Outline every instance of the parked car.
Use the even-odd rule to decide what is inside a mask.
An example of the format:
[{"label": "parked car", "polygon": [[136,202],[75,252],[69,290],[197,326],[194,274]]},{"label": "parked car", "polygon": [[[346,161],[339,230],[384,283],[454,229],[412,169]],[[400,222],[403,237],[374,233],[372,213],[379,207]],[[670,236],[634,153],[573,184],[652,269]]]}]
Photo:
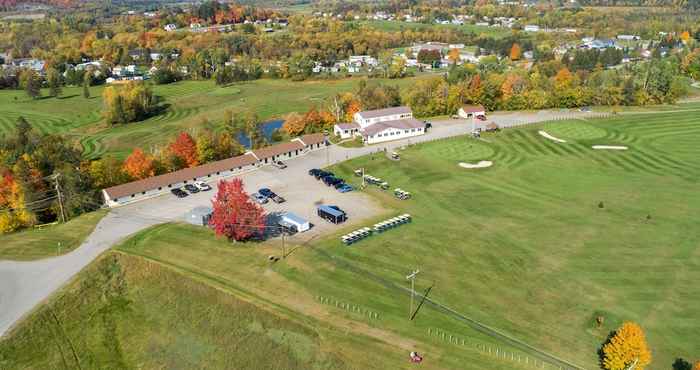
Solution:
[{"label": "parked car", "polygon": [[185,184],[184,187],[188,192],[192,194],[197,193],[201,190],[193,184]]},{"label": "parked car", "polygon": [[483,121],[487,121],[485,120],[487,119],[485,115],[478,115],[477,114],[476,119]]},{"label": "parked car", "polygon": [[338,182],[334,184],[333,183],[333,187],[336,189],[338,189],[342,186],[346,184],[344,181],[339,181],[341,182]]},{"label": "parked car", "polygon": [[340,187],[336,188],[340,193],[344,193],[349,192],[354,190],[354,189],[351,185],[344,183]]},{"label": "parked car", "polygon": [[281,161],[276,161],[272,163],[274,166],[280,169],[284,169],[288,166]]},{"label": "parked car", "polygon": [[268,198],[258,193],[253,193],[250,197],[253,201],[259,204],[265,204],[268,202]]},{"label": "parked car", "polygon": [[201,181],[198,181],[193,184],[201,191],[208,191],[212,189],[211,186]]},{"label": "parked car", "polygon": [[581,107],[580,110],[580,112],[588,113],[592,112],[592,109],[589,107]]},{"label": "parked car", "polygon": [[340,178],[338,178],[334,176],[328,176],[323,178],[323,182],[328,186],[333,186],[338,183],[340,182],[344,182],[344,180]]},{"label": "parked car", "polygon": [[184,191],[180,188],[173,188],[172,190],[171,188],[171,193],[179,198],[183,198],[188,196],[188,193]]},{"label": "parked car", "polygon": [[260,188],[258,191],[259,194],[265,197],[270,198],[276,195],[274,192],[273,192],[268,188]]},{"label": "parked car", "polygon": [[315,176],[322,170],[315,168],[310,170],[309,169],[308,174],[311,176]]},{"label": "parked car", "polygon": [[327,171],[319,170],[319,172],[318,172],[314,175],[317,180],[319,180],[326,177],[335,175],[331,172]]},{"label": "parked car", "polygon": [[273,202],[278,203],[276,204],[284,203],[286,200],[282,197],[276,194],[270,198],[271,200],[272,198]]}]

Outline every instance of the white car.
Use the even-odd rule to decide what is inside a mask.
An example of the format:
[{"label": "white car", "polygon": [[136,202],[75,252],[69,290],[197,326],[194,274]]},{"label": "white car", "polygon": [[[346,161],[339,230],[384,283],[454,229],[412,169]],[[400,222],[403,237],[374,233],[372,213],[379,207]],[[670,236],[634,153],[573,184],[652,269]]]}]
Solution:
[{"label": "white car", "polygon": [[207,191],[212,189],[211,186],[201,181],[198,181],[193,184],[201,191]]}]

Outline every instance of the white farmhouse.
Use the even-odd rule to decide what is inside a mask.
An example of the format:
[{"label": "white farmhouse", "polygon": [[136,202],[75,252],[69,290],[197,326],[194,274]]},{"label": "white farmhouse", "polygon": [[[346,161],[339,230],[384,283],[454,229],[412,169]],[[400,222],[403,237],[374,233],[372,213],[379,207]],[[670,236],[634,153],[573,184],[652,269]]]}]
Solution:
[{"label": "white farmhouse", "polygon": [[177,28],[178,27],[174,24],[171,23],[164,26],[164,30],[168,32],[172,32],[176,30]]},{"label": "white farmhouse", "polygon": [[537,25],[527,25],[524,27],[524,31],[527,32],[538,32],[540,31],[540,27]]},{"label": "white farmhouse", "polygon": [[458,113],[459,117],[466,119],[469,118],[473,118],[479,116],[485,116],[485,108],[481,105],[465,105],[459,109]]},{"label": "white farmhouse", "polygon": [[397,140],[425,134],[425,124],[414,118],[411,109],[405,106],[368,111],[359,112],[355,113],[353,123],[335,125],[334,130],[335,134],[343,138],[347,138],[355,136],[361,136],[365,144],[371,144],[394,140]]}]

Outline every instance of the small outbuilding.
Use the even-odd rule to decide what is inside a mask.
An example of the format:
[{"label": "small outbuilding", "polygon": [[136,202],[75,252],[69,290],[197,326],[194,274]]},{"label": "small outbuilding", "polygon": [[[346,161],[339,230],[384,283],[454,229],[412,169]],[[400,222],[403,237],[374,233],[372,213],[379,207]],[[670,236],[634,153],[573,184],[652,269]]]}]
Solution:
[{"label": "small outbuilding", "polygon": [[279,222],[280,225],[296,229],[299,233],[307,231],[310,229],[310,223],[306,220],[299,216],[291,212],[286,212],[281,218]]},{"label": "small outbuilding", "polygon": [[475,117],[480,116],[485,116],[486,111],[484,107],[480,105],[465,105],[460,108],[458,112],[459,117],[466,119]]},{"label": "small outbuilding", "polygon": [[493,122],[489,122],[485,127],[485,131],[490,132],[497,131],[499,130],[499,126],[495,123]]},{"label": "small outbuilding", "polygon": [[213,209],[211,207],[201,206],[193,209],[185,214],[185,221],[191,224],[201,226],[206,226],[208,225],[213,213]]}]

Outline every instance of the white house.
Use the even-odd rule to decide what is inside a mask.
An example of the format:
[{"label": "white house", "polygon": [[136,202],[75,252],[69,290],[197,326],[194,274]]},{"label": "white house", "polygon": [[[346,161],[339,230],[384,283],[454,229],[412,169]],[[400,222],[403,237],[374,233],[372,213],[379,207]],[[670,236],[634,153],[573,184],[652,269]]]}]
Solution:
[{"label": "white house", "polygon": [[481,115],[484,116],[486,112],[484,107],[480,105],[464,105],[459,109],[458,113],[459,117],[466,119],[476,117]]},{"label": "white house", "polygon": [[176,30],[177,28],[177,26],[176,25],[171,23],[164,26],[164,30],[168,32],[172,32]]},{"label": "white house", "polygon": [[334,133],[342,138],[349,138],[355,136],[361,136],[365,144],[371,144],[388,141],[402,139],[425,134],[425,124],[413,117],[411,109],[405,106],[368,111],[358,112],[353,116],[355,122],[335,125],[334,129]]},{"label": "white house", "polygon": [[537,25],[527,25],[524,27],[524,31],[529,32],[536,32],[540,31],[540,27]]},{"label": "white house", "polygon": [[640,37],[636,35],[628,35],[620,34],[622,35],[618,35],[615,37],[619,40],[635,41],[640,40]]},{"label": "white house", "polygon": [[341,123],[334,125],[334,134],[342,139],[351,138],[359,133],[360,127],[356,122],[352,122],[350,123]]}]

